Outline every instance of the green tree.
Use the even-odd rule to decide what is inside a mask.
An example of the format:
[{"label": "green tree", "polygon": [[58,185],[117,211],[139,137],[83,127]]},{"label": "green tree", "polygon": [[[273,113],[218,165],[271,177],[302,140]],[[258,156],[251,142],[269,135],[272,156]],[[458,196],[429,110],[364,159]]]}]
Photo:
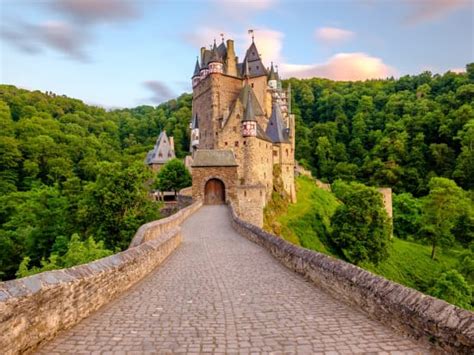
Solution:
[{"label": "green tree", "polygon": [[67,244],[66,252],[62,255],[56,253],[52,253],[47,260],[44,257],[41,261],[41,267],[32,266],[34,267],[29,268],[30,258],[26,257],[23,259],[16,274],[18,278],[28,276],[38,273],[63,268],[68,268],[73,266],[87,263],[113,254],[112,250],[105,249],[103,241],[96,242],[92,236],[88,237],[85,241],[81,241],[78,234],[73,234],[70,240]]},{"label": "green tree", "polygon": [[100,163],[98,168],[99,172],[97,180],[86,185],[83,196],[79,203],[79,218],[84,229],[86,235],[94,235],[99,240],[103,240],[107,248],[112,249],[119,248],[123,250],[127,248],[134,234],[139,226],[152,220],[160,218],[157,207],[149,198],[144,182],[151,177],[151,171],[140,162],[138,162],[125,169],[120,163]]},{"label": "green tree", "polygon": [[431,259],[434,259],[437,246],[448,246],[454,244],[453,236],[451,231],[462,211],[463,206],[465,203],[465,197],[462,189],[458,187],[454,181],[444,178],[435,177],[431,179],[429,184],[430,192],[423,200],[423,205],[422,224],[423,228],[421,237],[429,241],[432,247]]},{"label": "green tree", "polygon": [[394,234],[401,239],[407,239],[416,236],[421,228],[421,222],[422,204],[420,200],[414,197],[409,193],[404,193],[400,194],[394,194],[393,199],[393,220]]},{"label": "green tree", "polygon": [[379,192],[375,189],[356,183],[344,183],[338,180],[333,186],[333,190],[338,198],[344,203],[339,206],[334,214],[331,218],[331,225],[333,229],[332,236],[332,241],[348,261],[357,264],[368,261],[377,264],[388,257],[388,248],[391,232],[390,222],[387,214],[384,208],[382,198]]},{"label": "green tree", "polygon": [[445,300],[448,302],[467,309],[472,309],[472,289],[461,274],[455,270],[449,270],[441,275],[429,291],[430,294],[434,296]]},{"label": "green tree", "polygon": [[165,164],[158,172],[155,179],[155,186],[158,190],[163,191],[174,191],[175,195],[180,189],[190,186],[192,182],[192,179],[188,169],[185,166],[181,160],[177,159],[172,159]]}]

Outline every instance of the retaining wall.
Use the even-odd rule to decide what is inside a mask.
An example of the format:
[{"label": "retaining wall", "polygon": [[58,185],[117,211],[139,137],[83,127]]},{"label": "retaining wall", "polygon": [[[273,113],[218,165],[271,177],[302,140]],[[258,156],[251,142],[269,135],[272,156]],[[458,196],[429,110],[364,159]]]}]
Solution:
[{"label": "retaining wall", "polygon": [[135,284],[165,260],[181,242],[182,238],[179,225],[202,205],[199,201],[167,218],[140,226],[128,250],[90,263],[66,269],[50,271],[19,279],[0,283],[0,352],[7,354],[15,354],[33,350],[43,341],[53,338],[57,332],[71,327]]},{"label": "retaining wall", "polygon": [[426,340],[447,352],[472,354],[474,347],[474,313],[457,307],[438,299],[434,298],[371,273],[354,265],[332,257],[296,246],[253,225],[249,224],[238,218],[232,210],[233,227],[243,236],[268,250],[272,255],[290,269],[306,277],[333,296],[366,312],[370,317],[378,320],[401,332],[413,337]]}]

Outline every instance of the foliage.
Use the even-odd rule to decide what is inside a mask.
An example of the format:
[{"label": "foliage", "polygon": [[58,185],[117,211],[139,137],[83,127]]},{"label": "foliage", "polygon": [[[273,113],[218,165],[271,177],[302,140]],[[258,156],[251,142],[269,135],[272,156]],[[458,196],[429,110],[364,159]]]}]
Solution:
[{"label": "foliage", "polygon": [[355,82],[345,82],[316,78],[300,80],[294,78],[284,81],[284,85],[292,84],[292,110],[296,117],[296,159],[305,161],[320,180],[332,182],[338,179],[359,181],[372,186],[391,186],[396,193],[410,192],[417,197],[427,194],[430,177],[436,176],[454,179],[459,186],[465,189],[474,188],[474,81],[471,62],[466,73],[448,72],[442,75],[426,72],[412,76],[404,76],[398,79],[370,80]]},{"label": "foliage", "polygon": [[423,211],[422,220],[423,230],[421,235],[430,242],[432,249],[431,257],[434,259],[437,246],[451,246],[454,242],[454,238],[452,230],[466,205],[466,200],[465,195],[462,189],[458,187],[454,181],[444,178],[432,178],[429,184],[430,192],[423,200]]},{"label": "foliage", "polygon": [[[42,263],[53,253],[64,252],[70,236],[76,233],[84,240],[92,234],[112,250],[126,248],[139,224],[158,218],[157,210],[146,197],[147,193],[146,183],[151,177],[142,165],[147,152],[151,149],[160,131],[166,129],[174,135],[177,155],[181,157],[188,151],[188,127],[191,105],[191,95],[187,94],[156,107],[143,106],[132,109],[106,111],[102,108],[87,105],[80,101],[48,92],[29,91],[6,85],[0,85],[0,280],[14,278],[20,264],[25,257],[30,257],[30,268],[41,268]],[[47,261],[50,268],[52,262]]]},{"label": "foliage", "polygon": [[434,296],[445,300],[460,307],[471,309],[474,304],[472,296],[472,289],[461,274],[455,270],[451,270],[442,274],[430,290],[429,293]]},{"label": "foliage", "polygon": [[388,246],[391,233],[390,221],[384,208],[381,195],[376,189],[367,187],[358,183],[346,183],[338,181],[332,185],[334,193],[343,203],[336,210],[334,214],[331,218],[332,234],[332,241],[343,254],[346,259],[353,263],[358,264],[364,261],[369,261],[377,264],[388,257]]},{"label": "foliage", "polygon": [[421,200],[414,197],[411,193],[393,194],[393,224],[394,234],[401,239],[407,239],[418,234],[421,228],[421,221],[422,205]]},{"label": "foliage", "polygon": [[62,268],[66,268],[81,264],[87,263],[110,255],[113,253],[111,250],[105,249],[103,241],[96,242],[92,236],[88,237],[85,241],[81,241],[78,234],[73,234],[66,247],[66,252],[62,255],[53,252],[49,257],[47,261],[43,258],[41,261],[41,267],[34,266],[29,270],[29,264],[31,260],[28,256],[23,258],[23,259],[16,274],[17,277],[23,277],[46,271]]},{"label": "foliage", "polygon": [[180,190],[191,185],[192,181],[191,175],[189,171],[185,166],[181,160],[177,159],[172,159],[167,162],[157,173],[155,179],[155,186],[158,190],[163,191],[174,191],[175,193]]}]

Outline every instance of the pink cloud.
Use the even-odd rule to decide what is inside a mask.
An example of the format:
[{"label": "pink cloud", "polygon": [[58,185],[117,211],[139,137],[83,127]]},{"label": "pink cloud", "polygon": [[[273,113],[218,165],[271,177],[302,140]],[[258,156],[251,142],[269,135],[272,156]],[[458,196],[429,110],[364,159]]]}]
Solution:
[{"label": "pink cloud", "polygon": [[469,0],[405,0],[405,3],[413,7],[412,13],[406,18],[406,24],[415,24],[435,20],[454,11],[458,10],[464,7],[471,6],[471,13],[473,10],[473,2]]},{"label": "pink cloud", "polygon": [[351,31],[333,27],[323,27],[319,28],[315,31],[315,35],[318,40],[326,44],[330,44],[342,42],[350,39],[354,37],[355,33]]},{"label": "pink cloud", "polygon": [[307,78],[316,77],[320,77],[342,81],[353,81],[370,79],[385,78],[396,74],[396,70],[392,67],[386,64],[379,58],[371,56],[365,53],[340,53],[331,57],[327,62],[320,64],[301,65],[289,64],[284,64],[280,66],[282,73],[287,77]]}]

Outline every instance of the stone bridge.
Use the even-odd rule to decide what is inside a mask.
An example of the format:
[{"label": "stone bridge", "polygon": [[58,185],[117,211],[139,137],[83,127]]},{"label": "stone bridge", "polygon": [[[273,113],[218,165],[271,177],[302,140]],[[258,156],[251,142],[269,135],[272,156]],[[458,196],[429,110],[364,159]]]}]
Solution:
[{"label": "stone bridge", "polygon": [[[39,284],[24,279],[6,282],[0,288],[0,343],[3,350],[10,354],[30,350],[41,354],[76,353],[276,353],[326,354],[365,353],[421,354],[445,351],[470,353],[474,342],[473,314],[383,279],[344,262],[293,246],[238,219],[228,206],[187,207],[189,211],[159,226],[158,235],[148,234],[149,226],[137,233],[130,251],[164,238],[138,265],[132,259],[143,258],[141,251],[132,258],[124,254],[83,270],[85,266],[69,271],[38,277]],[[116,284],[136,283],[126,290],[110,291]],[[140,271],[150,258],[160,259],[158,268],[153,263],[144,271]],[[126,279],[116,279],[117,269],[128,275]],[[104,276],[94,280],[96,273],[113,275],[110,279]],[[153,253],[166,247],[168,251],[157,256]],[[166,256],[180,243],[182,237],[181,245],[165,260]],[[59,314],[49,321],[58,307]],[[133,264],[120,264],[126,259]],[[90,281],[79,286],[87,277]],[[69,273],[73,280],[63,276]],[[96,299],[96,293],[105,295]]]}]

